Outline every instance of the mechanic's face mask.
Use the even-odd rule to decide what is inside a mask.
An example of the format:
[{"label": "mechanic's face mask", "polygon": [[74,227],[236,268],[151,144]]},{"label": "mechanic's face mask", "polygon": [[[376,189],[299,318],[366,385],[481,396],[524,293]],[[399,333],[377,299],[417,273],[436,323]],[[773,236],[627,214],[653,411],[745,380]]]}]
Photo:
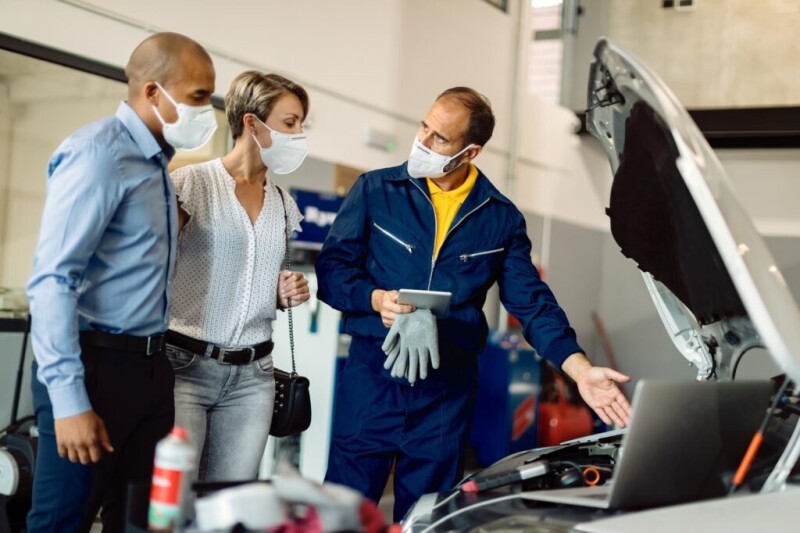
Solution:
[{"label": "mechanic's face mask", "polygon": [[427,177],[433,179],[440,178],[451,172],[464,163],[460,163],[450,168],[451,162],[455,161],[469,149],[475,145],[471,144],[467,146],[462,150],[453,156],[448,156],[442,155],[426,147],[419,140],[416,136],[408,159],[407,170],[410,176],[417,178]]},{"label": "mechanic's face mask", "polygon": [[254,118],[269,130],[272,142],[270,147],[266,148],[262,147],[254,133],[252,135],[260,150],[260,156],[265,166],[274,173],[278,175],[288,174],[296,170],[301,165],[308,153],[307,138],[305,134],[288,134],[274,130],[268,126],[257,117]]},{"label": "mechanic's face mask", "polygon": [[198,106],[192,106],[176,102],[163,88],[157,81],[157,86],[167,98],[176,108],[178,119],[173,123],[166,123],[156,107],[152,106],[156,115],[163,125],[163,138],[176,149],[191,150],[198,149],[208,142],[217,128],[217,123],[212,105]]}]

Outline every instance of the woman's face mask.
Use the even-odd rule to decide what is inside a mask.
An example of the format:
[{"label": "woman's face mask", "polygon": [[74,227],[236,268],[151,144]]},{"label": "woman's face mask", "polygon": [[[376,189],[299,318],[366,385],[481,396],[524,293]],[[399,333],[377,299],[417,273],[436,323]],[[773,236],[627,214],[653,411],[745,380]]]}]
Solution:
[{"label": "woman's face mask", "polygon": [[470,144],[453,156],[446,156],[438,153],[424,146],[415,134],[414,142],[408,159],[407,170],[412,177],[418,178],[427,177],[433,179],[440,178],[451,172],[460,166],[463,162],[455,165],[450,168],[452,162],[457,161],[459,157],[474,145]]},{"label": "woman's face mask", "polygon": [[268,129],[270,133],[272,144],[267,148],[262,147],[254,133],[252,135],[260,150],[260,157],[265,166],[274,173],[278,175],[288,174],[296,170],[301,165],[308,153],[307,138],[305,134],[288,134],[274,130],[268,126],[257,117],[255,117],[258,122]]}]

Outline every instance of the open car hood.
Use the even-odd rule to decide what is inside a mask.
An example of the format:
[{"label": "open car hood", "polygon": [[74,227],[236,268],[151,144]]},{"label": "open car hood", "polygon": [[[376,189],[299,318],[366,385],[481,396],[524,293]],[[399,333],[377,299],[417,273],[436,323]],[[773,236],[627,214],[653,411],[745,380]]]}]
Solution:
[{"label": "open car hood", "polygon": [[767,247],[737,199],[722,165],[684,108],[660,78],[640,61],[606,39],[597,44],[589,79],[587,129],[600,142],[608,158],[614,175],[608,211],[612,234],[624,255],[636,261],[661,317],[677,348],[698,370],[698,379],[731,379],[738,360],[750,347],[765,347],[778,365],[796,381],[800,379],[800,312]]}]

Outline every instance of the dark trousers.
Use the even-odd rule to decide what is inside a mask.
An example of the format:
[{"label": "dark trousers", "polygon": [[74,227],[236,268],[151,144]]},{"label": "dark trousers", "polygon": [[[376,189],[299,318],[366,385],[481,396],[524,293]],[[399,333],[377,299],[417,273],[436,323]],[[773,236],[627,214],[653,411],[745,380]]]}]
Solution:
[{"label": "dark trousers", "polygon": [[382,362],[385,357],[379,346],[373,347],[354,338],[346,366],[337,379],[331,444],[326,480],[354,488],[375,502],[379,502],[394,462],[394,521],[400,521],[414,502],[425,493],[449,490],[456,484],[463,472],[463,452],[467,440],[475,388],[474,381],[447,384],[441,383],[434,387],[418,385],[414,387],[390,379],[363,361],[364,352],[354,358],[353,350],[369,351]]},{"label": "dark trousers", "polygon": [[82,359],[85,369],[85,384],[93,410],[102,418],[114,449],[113,453],[104,452],[101,462],[91,466],[72,463],[57,454],[52,406],[46,388],[35,378],[37,366],[35,362],[32,385],[35,412],[40,434],[34,477],[33,502],[27,521],[29,533],[88,531],[100,507],[104,532],[123,532],[125,521],[125,499],[128,483],[150,483],[156,443],[170,431],[174,422],[173,375],[172,369],[163,352],[146,358],[143,354],[93,347],[82,343]]}]

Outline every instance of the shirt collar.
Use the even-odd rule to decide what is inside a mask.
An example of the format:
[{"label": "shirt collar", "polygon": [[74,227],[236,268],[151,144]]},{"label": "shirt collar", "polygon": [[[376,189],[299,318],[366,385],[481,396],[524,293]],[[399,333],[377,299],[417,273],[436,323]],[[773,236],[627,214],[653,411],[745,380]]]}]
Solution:
[{"label": "shirt collar", "polygon": [[[478,173],[472,196],[479,197],[483,199],[490,196],[502,202],[510,204],[513,203],[498,191],[486,176],[482,173],[478,167],[473,165],[477,169]],[[428,190],[425,182],[426,178],[412,178],[407,171],[407,161],[400,165],[389,169],[385,169],[389,172],[383,178],[390,181],[409,181],[418,182],[422,189]]]},{"label": "shirt collar", "polygon": [[122,123],[129,132],[133,140],[142,152],[145,157],[149,159],[162,153],[169,161],[174,156],[175,150],[169,145],[165,150],[160,146],[155,137],[136,112],[123,100],[117,109],[116,116]]},{"label": "shirt collar", "polygon": [[442,195],[463,203],[469,193],[473,188],[477,180],[478,174],[478,170],[472,163],[468,163],[469,167],[469,172],[464,182],[456,188],[448,191],[443,190],[436,184],[436,180],[430,178],[426,178],[429,190],[431,196],[436,195]]}]

